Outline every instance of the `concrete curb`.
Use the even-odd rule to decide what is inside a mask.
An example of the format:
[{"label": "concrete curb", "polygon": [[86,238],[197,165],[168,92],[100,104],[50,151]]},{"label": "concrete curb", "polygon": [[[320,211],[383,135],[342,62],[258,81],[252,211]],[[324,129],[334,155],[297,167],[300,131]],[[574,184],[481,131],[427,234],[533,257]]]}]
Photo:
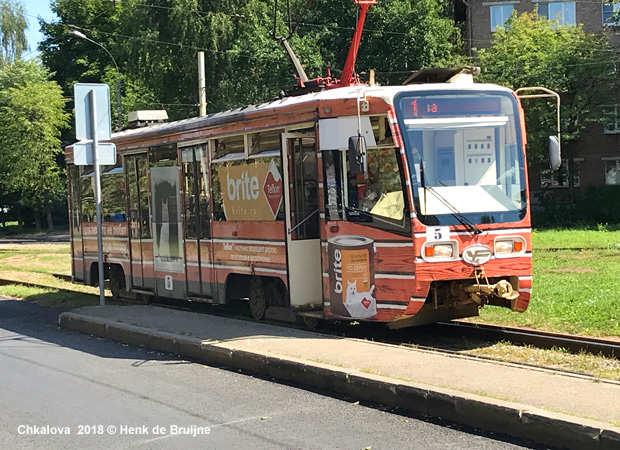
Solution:
[{"label": "concrete curb", "polygon": [[605,423],[547,411],[516,403],[508,402],[418,383],[402,381],[383,376],[290,357],[277,356],[264,352],[236,348],[234,343],[211,341],[164,332],[120,322],[111,323],[105,320],[70,312],[59,315],[60,327],[171,353],[207,363],[239,368],[256,374],[295,382],[352,396],[361,400],[370,401],[487,430],[562,448],[581,450],[612,450],[620,448],[620,429]]}]

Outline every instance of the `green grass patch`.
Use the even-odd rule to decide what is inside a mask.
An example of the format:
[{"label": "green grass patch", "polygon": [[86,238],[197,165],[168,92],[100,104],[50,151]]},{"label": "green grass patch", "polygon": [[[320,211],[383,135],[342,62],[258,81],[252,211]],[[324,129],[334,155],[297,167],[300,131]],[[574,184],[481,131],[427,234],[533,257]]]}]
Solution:
[{"label": "green grass patch", "polygon": [[12,246],[4,246],[0,247],[0,271],[21,271],[39,273],[54,273],[71,274],[71,254],[69,244],[28,244],[30,245]]},{"label": "green grass patch", "polygon": [[603,379],[620,380],[620,360],[586,353],[573,354],[563,349],[542,349],[530,346],[517,346],[504,342],[500,342],[490,346],[481,346],[475,349],[464,351],[463,353],[494,358],[498,359],[532,364],[593,375],[598,378]]},{"label": "green grass patch", "polygon": [[543,231],[533,230],[532,236],[533,246],[534,250],[561,248],[613,248],[620,249],[620,230],[613,231],[605,225],[600,225],[598,229],[568,229],[546,230]]},{"label": "green grass patch", "polygon": [[99,298],[93,295],[77,292],[60,290],[52,287],[47,288],[36,287],[32,287],[21,285],[5,285],[0,287],[0,295],[23,300],[43,305],[67,308],[76,308],[86,306],[94,306],[99,304]]},{"label": "green grass patch", "polygon": [[480,318],[473,320],[487,323],[522,326],[561,332],[598,336],[620,336],[620,231],[572,230],[552,230],[533,233],[533,285],[532,298],[528,310],[524,313],[515,313],[501,307],[486,307],[482,309]]}]

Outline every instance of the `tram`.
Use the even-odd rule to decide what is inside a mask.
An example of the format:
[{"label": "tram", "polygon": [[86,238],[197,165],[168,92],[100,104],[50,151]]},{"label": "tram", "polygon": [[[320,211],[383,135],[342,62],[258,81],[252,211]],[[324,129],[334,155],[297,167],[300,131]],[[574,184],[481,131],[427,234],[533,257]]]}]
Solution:
[{"label": "tram", "polygon": [[[253,317],[292,321],[301,316],[310,324],[319,319],[383,321],[393,328],[475,315],[486,303],[524,312],[530,300],[532,281],[531,228],[523,110],[518,96],[507,87],[474,83],[471,76],[456,76],[451,82],[383,86],[358,83],[353,75],[346,83],[322,84],[324,88],[264,103],[188,119],[123,130],[111,135],[117,150],[117,165],[102,167],[104,275],[114,296],[171,298],[220,304],[246,298]],[[66,147],[71,232],[73,281],[93,285],[98,283],[98,254],[92,167],[73,165],[73,146]]]}]

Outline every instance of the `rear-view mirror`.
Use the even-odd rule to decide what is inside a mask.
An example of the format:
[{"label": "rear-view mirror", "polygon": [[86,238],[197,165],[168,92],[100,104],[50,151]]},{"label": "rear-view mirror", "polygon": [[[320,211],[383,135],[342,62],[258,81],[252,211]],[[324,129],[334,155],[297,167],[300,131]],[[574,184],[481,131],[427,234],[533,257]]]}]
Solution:
[{"label": "rear-view mirror", "polygon": [[366,142],[364,136],[359,135],[350,137],[348,143],[348,158],[350,174],[355,175],[364,174],[366,170],[366,157],[367,151]]},{"label": "rear-view mirror", "polygon": [[549,136],[549,155],[550,167],[553,171],[558,170],[561,164],[561,152],[560,143],[557,136]]}]

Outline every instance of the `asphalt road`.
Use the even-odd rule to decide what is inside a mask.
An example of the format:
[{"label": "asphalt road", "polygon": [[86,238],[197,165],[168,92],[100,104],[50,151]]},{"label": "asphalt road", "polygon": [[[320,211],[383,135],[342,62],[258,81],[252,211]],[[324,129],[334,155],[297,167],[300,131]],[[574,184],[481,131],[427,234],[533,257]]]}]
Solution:
[{"label": "asphalt road", "polygon": [[433,419],[413,416],[376,405],[356,404],[356,400],[254,377],[225,367],[212,367],[182,360],[172,355],[59,329],[56,321],[61,310],[0,298],[0,448],[7,449],[163,448],[264,449],[485,449],[509,450],[539,447]]}]

